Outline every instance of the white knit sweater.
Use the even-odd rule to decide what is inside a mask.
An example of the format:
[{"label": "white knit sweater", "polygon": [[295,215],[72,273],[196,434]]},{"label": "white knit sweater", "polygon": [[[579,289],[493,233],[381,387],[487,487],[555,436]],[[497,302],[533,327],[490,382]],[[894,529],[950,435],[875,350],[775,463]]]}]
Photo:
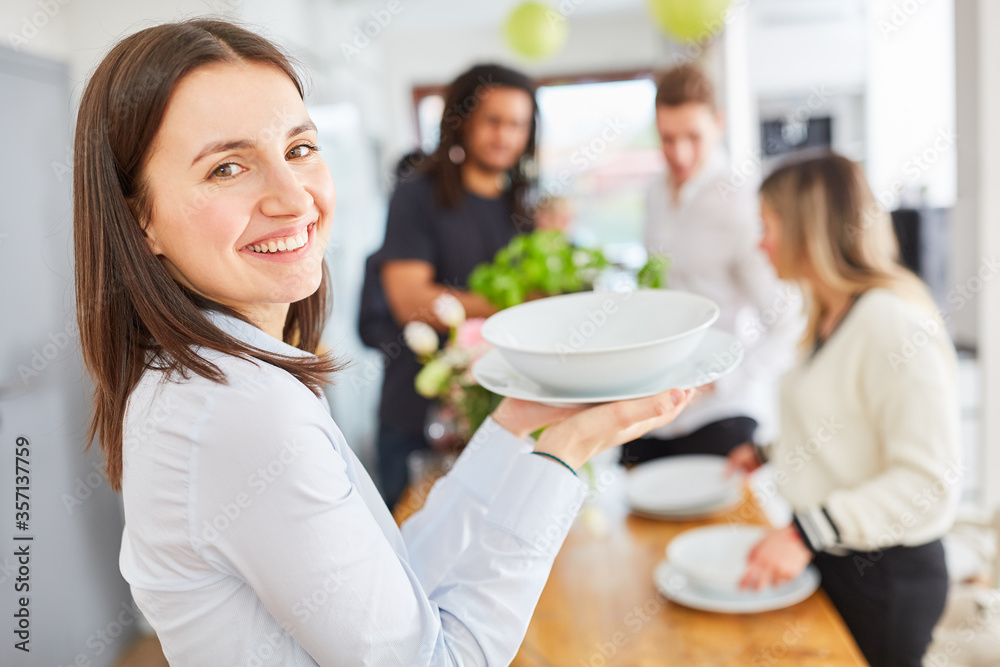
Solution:
[{"label": "white knit sweater", "polygon": [[814,550],[842,553],[844,549],[871,551],[898,545],[921,545],[944,535],[954,521],[964,473],[959,454],[959,417],[956,383],[957,362],[954,348],[943,326],[933,316],[886,289],[866,291],[816,355],[805,354],[782,381],[780,435],[767,454],[774,466],[777,489],[793,506],[797,526]]}]

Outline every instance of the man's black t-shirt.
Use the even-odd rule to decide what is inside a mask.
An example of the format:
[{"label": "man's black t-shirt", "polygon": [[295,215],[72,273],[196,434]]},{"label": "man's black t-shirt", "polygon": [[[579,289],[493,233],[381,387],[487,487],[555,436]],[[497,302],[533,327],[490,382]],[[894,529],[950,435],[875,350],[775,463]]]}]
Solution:
[{"label": "man's black t-shirt", "polygon": [[[366,281],[377,280],[383,263],[393,260],[422,260],[434,266],[434,282],[463,290],[475,265],[492,260],[498,250],[507,245],[518,231],[507,195],[489,200],[467,192],[460,205],[453,209],[443,208],[436,199],[434,183],[423,175],[404,180],[397,187],[390,201],[384,244],[366,265],[366,270],[375,274],[367,276]],[[372,329],[384,332],[387,340],[379,345],[387,358],[379,416],[381,421],[407,433],[422,434],[430,401],[418,395],[414,387],[414,380],[421,367],[415,356],[403,343],[402,329],[386,310],[387,322]]]}]

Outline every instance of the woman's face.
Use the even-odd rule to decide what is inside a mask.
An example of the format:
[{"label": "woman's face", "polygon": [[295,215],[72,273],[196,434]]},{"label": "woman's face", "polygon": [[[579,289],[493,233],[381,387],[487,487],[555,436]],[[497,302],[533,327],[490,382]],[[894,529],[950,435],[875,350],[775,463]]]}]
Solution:
[{"label": "woman's face", "polygon": [[512,168],[525,153],[530,137],[533,114],[533,104],[531,96],[523,90],[506,87],[497,87],[488,90],[481,95],[478,108],[471,114],[464,128],[464,143],[470,159],[483,169],[499,172]]},{"label": "woman's face", "polygon": [[220,63],[202,67],[185,76],[174,89],[143,173],[153,201],[151,216],[146,229],[148,243],[176,280],[218,303],[227,305],[257,321],[283,318],[289,304],[313,294],[320,285],[323,256],[331,227],[335,196],[330,170],[316,151],[317,133],[293,82],[276,67],[253,63]]},{"label": "woman's face", "polygon": [[761,218],[763,222],[763,234],[758,245],[765,253],[780,279],[786,280],[792,278],[783,269],[781,259],[781,225],[780,220],[772,208],[762,201],[760,208]]}]

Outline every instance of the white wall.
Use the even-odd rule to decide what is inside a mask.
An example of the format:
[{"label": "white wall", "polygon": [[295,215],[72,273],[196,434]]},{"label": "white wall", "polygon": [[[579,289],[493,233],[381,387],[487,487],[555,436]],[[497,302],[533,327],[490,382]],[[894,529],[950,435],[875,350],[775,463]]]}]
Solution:
[{"label": "white wall", "polygon": [[[955,30],[962,38],[956,40],[956,127],[957,133],[956,200],[952,218],[950,284],[957,285],[967,280],[970,267],[976,267],[978,263],[979,210],[982,181],[979,165],[980,138],[978,132],[980,121],[980,59],[978,33],[979,12],[976,0],[958,0],[955,4]],[[978,340],[978,304],[974,301],[953,310],[951,322],[956,342],[972,345]]]},{"label": "white wall", "polygon": [[70,22],[66,17],[71,4],[68,0],[64,4],[54,0],[43,4],[37,0],[5,0],[0,6],[0,33],[4,46],[18,52],[36,55],[56,60],[65,60],[69,52],[69,28]]},{"label": "white wall", "polygon": [[[1000,26],[1000,4],[991,0],[960,0],[963,12],[973,12],[976,27],[977,61],[975,65],[979,96],[976,100],[975,151],[980,188],[977,195],[978,261],[1000,259],[1000,188],[995,187],[1000,181],[1000,128],[995,119],[1000,116],[1000,42],[996,39]],[[987,507],[994,509],[1000,507],[1000,486],[996,482],[1000,476],[1000,410],[995,409],[1000,403],[1000,288],[994,274],[983,276],[978,298],[979,359],[982,377],[982,439],[984,459],[981,469],[969,474],[981,474],[987,483],[983,485]],[[967,96],[958,100],[963,104],[971,101]],[[966,270],[972,273],[977,267],[967,265]]]},{"label": "white wall", "polygon": [[[867,99],[868,177],[876,193],[895,192],[898,185],[910,189],[926,188],[927,203],[933,206],[953,207],[956,195],[955,169],[956,159],[954,91],[955,87],[955,62],[954,9],[952,0],[932,0],[922,3],[901,3],[890,0],[873,0],[869,4],[867,43]],[[910,13],[903,12],[903,6],[916,8]]]},{"label": "white wall", "polygon": [[863,27],[865,17],[862,3],[845,0],[814,0],[808,3],[797,0],[765,0],[751,5],[748,32],[749,43],[747,57],[754,90],[761,98],[795,96],[820,85],[836,91],[859,91],[865,86],[866,56]]},{"label": "white wall", "polygon": [[76,0],[5,0],[0,6],[0,33],[9,47],[12,33],[20,37],[26,20],[41,24],[42,6],[49,6],[51,15],[36,35],[21,46],[24,52],[63,61],[68,64],[71,91],[74,103],[78,100],[87,77],[100,59],[117,40],[140,29],[170,20],[176,20],[209,13],[235,15],[243,0],[172,0],[167,3],[150,0],[103,0],[98,4]]}]

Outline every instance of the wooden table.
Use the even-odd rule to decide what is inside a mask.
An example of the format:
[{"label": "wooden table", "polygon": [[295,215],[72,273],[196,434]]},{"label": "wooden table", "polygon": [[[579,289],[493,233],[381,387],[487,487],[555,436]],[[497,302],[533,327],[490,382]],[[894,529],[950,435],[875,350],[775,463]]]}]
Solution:
[{"label": "wooden table", "polygon": [[[866,664],[845,625],[822,589],[797,605],[782,610],[750,615],[724,615],[688,609],[663,599],[652,582],[653,567],[663,558],[666,544],[680,532],[694,527],[729,522],[760,524],[767,523],[749,493],[740,507],[707,520],[672,522],[647,519],[629,514],[624,499],[622,470],[611,467],[598,478],[606,482],[577,518],[560,552],[513,665],[517,667],[602,667],[609,664],[633,667],[671,666],[764,667],[787,665],[810,667]],[[430,483],[407,490],[395,513],[400,523],[422,505]]]}]

